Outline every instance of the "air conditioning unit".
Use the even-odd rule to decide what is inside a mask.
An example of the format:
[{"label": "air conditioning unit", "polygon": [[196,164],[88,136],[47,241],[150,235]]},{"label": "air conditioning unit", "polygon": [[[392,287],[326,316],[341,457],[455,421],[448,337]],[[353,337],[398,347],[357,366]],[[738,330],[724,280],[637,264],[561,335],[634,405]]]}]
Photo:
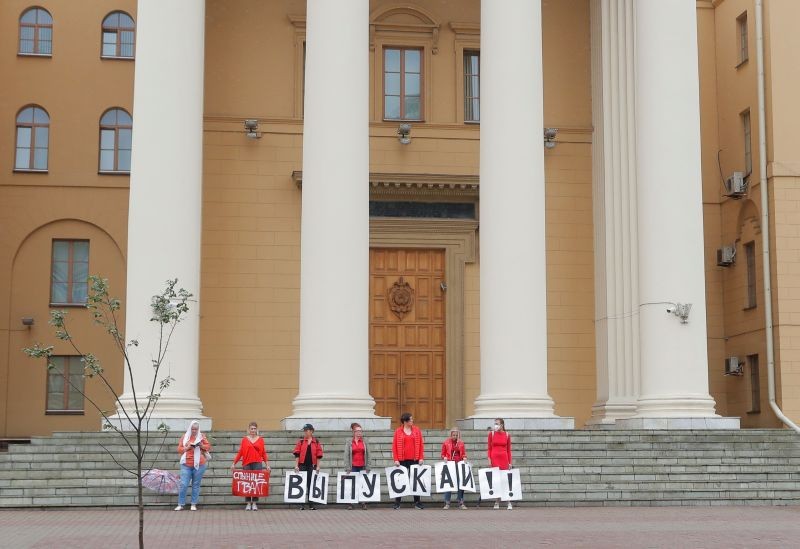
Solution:
[{"label": "air conditioning unit", "polygon": [[734,357],[727,357],[725,360],[725,376],[742,376],[743,372],[743,368],[744,364],[738,357],[732,356]]},{"label": "air conditioning unit", "polygon": [[717,249],[717,265],[726,267],[732,265],[735,261],[736,253],[736,249],[734,245],[729,246],[724,246],[721,248]]},{"label": "air conditioning unit", "polygon": [[725,196],[732,197],[730,198],[738,199],[746,195],[747,191],[747,182],[745,179],[745,174],[742,172],[733,172],[733,174],[725,180],[725,189],[726,191]]}]

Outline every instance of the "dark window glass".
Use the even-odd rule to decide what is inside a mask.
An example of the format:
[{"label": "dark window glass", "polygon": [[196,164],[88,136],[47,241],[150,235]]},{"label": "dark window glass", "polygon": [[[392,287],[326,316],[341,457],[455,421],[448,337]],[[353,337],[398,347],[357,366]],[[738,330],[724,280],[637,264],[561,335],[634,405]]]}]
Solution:
[{"label": "dark window glass", "polygon": [[436,203],[405,201],[370,201],[370,217],[402,217],[425,218],[475,219],[475,203]]}]

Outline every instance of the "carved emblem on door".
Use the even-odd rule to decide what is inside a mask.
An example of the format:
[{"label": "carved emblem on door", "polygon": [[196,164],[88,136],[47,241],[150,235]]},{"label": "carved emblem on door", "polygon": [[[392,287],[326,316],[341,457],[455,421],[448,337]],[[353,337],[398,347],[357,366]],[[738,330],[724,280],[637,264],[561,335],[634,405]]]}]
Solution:
[{"label": "carved emblem on door", "polygon": [[414,290],[408,282],[407,283],[402,276],[388,289],[388,298],[391,311],[401,320],[413,309],[414,299]]}]

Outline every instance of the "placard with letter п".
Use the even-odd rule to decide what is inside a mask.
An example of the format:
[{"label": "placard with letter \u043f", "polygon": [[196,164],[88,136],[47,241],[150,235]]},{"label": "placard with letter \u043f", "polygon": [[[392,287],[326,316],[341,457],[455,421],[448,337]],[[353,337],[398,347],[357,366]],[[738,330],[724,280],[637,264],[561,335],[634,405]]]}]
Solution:
[{"label": "placard with letter \u043f", "polygon": [[266,470],[241,470],[235,469],[232,474],[232,495],[242,497],[267,497],[269,494],[269,486],[270,472]]}]

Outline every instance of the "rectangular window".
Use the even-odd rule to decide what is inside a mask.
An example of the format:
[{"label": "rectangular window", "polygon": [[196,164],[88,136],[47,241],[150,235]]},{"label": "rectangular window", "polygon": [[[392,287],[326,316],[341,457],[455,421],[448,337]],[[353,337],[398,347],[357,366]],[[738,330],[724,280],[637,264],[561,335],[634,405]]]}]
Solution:
[{"label": "rectangular window", "polygon": [[465,122],[480,122],[480,87],[479,83],[480,73],[480,61],[479,52],[464,50],[464,118]]},{"label": "rectangular window", "polygon": [[761,397],[760,388],[759,360],[757,354],[753,355],[749,355],[747,358],[750,376],[751,402],[749,413],[758,413],[761,411],[760,402]]},{"label": "rectangular window", "polygon": [[744,146],[744,162],[745,174],[750,175],[752,172],[752,154],[751,131],[751,122],[750,111],[746,110],[740,115],[742,123]]},{"label": "rectangular window", "polygon": [[739,52],[739,65],[747,61],[749,57],[748,46],[747,12],[745,11],[736,19],[738,48]]},{"label": "rectangular window", "polygon": [[422,50],[409,48],[385,48],[384,53],[384,120],[422,120]]},{"label": "rectangular window", "polygon": [[49,358],[52,367],[48,368],[46,413],[84,413],[84,408],[84,382],[82,356],[53,356]]},{"label": "rectangular window", "polygon": [[755,246],[755,242],[749,242],[744,245],[747,273],[746,288],[747,286],[746,309],[757,307],[756,290],[756,269]]},{"label": "rectangular window", "polygon": [[87,301],[88,281],[89,240],[53,240],[52,249],[51,276],[51,305],[85,305]]}]

